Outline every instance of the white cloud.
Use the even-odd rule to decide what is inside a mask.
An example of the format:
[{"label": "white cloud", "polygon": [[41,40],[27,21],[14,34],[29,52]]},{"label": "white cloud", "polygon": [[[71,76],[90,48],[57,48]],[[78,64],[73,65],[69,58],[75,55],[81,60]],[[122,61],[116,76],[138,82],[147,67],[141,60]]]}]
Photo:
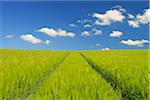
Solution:
[{"label": "white cloud", "polygon": [[50,40],[46,40],[45,42],[44,40],[44,44],[49,45],[50,44]]},{"label": "white cloud", "polygon": [[112,34],[111,32],[110,37],[121,37],[119,36],[123,35],[123,33],[119,31],[112,31]]},{"label": "white cloud", "polygon": [[88,32],[90,31],[87,31],[81,32],[81,36],[89,36],[93,34],[96,35],[101,35],[102,33],[102,31],[95,28],[93,28],[92,31]]},{"label": "white cloud", "polygon": [[128,20],[128,25],[134,28],[137,28],[141,25],[138,24],[140,24],[138,20],[130,20],[129,22]]},{"label": "white cloud", "polygon": [[143,14],[140,14],[136,15],[136,16],[133,20],[129,20],[128,23],[128,25],[134,28],[136,28],[140,27],[140,24],[149,24],[150,22],[150,9],[145,9]]},{"label": "white cloud", "polygon": [[88,16],[91,16],[90,12],[89,14],[88,12]]},{"label": "white cloud", "polygon": [[38,44],[42,43],[42,40],[39,39],[30,34],[25,34],[27,35],[21,35],[20,38],[25,41],[29,42],[33,44]]},{"label": "white cloud", "polygon": [[20,38],[25,41],[29,42],[33,44],[42,44],[42,43],[47,45],[51,42],[48,40],[44,41],[36,37],[31,34],[24,34],[26,35],[21,35]]},{"label": "white cloud", "polygon": [[130,19],[134,19],[135,17],[135,16],[129,13],[128,14],[128,18]]},{"label": "white cloud", "polygon": [[94,32],[95,35],[101,35],[102,33],[102,31],[95,28],[94,29],[93,27],[92,32]]},{"label": "white cloud", "polygon": [[96,46],[100,46],[100,44],[98,43],[96,43]]},{"label": "white cloud", "polygon": [[78,23],[82,22],[80,21],[82,20],[77,20]]},{"label": "white cloud", "polygon": [[83,31],[85,32],[81,32],[81,36],[90,36],[90,32],[88,31]]},{"label": "white cloud", "polygon": [[124,17],[123,12],[117,9],[112,9],[114,10],[109,10],[104,13],[105,14],[98,13],[94,13],[93,16],[94,17],[98,18],[97,19],[95,22],[96,25],[104,26],[105,25],[109,25],[114,22],[122,22],[123,20],[124,18],[125,20],[125,15]]},{"label": "white cloud", "polygon": [[70,27],[77,27],[77,25],[76,25],[72,23],[73,24],[69,24]]},{"label": "white cloud", "polygon": [[118,9],[119,11],[126,12],[126,9],[119,5],[117,5],[112,8],[114,9]]},{"label": "white cloud", "polygon": [[91,27],[91,25],[90,24],[86,24],[85,26],[84,24],[84,28]]},{"label": "white cloud", "polygon": [[145,39],[141,40],[145,43],[150,43],[150,41],[148,40],[143,40]]},{"label": "white cloud", "polygon": [[77,22],[83,24],[92,22],[92,20],[86,19],[80,19],[82,20],[77,20]]},{"label": "white cloud", "polygon": [[63,37],[72,37],[72,39],[75,35],[76,34],[72,32],[68,32],[64,30],[60,29],[55,30],[52,28],[42,28],[38,30],[37,31],[45,34],[52,37],[60,36]]},{"label": "white cloud", "polygon": [[133,40],[130,39],[126,40],[122,40],[121,43],[124,44],[132,46],[142,46],[146,43],[150,43],[148,40]]},{"label": "white cloud", "polygon": [[143,15],[140,15],[140,14],[135,17],[139,20],[139,22],[143,24],[147,24],[150,23],[150,9],[146,9],[146,11],[145,9]]},{"label": "white cloud", "polygon": [[106,47],[107,48],[103,48],[100,50],[110,50],[110,48]]},{"label": "white cloud", "polygon": [[15,36],[10,34],[8,35],[6,35],[5,38],[13,38]]},{"label": "white cloud", "polygon": [[86,23],[90,22],[92,21],[88,19],[84,19],[83,22]]}]

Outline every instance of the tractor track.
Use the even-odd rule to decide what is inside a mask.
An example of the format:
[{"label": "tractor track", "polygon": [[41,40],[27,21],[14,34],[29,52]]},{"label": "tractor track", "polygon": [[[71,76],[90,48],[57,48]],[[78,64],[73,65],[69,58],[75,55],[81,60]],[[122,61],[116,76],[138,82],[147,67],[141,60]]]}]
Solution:
[{"label": "tractor track", "polygon": [[[121,85],[117,79],[113,77],[108,73],[104,70],[96,65],[94,62],[87,58],[81,53],[80,54],[94,70],[101,75],[101,77],[105,79],[107,82],[108,83],[110,84],[114,91],[116,91],[116,92],[121,94],[122,98],[122,100],[137,100],[137,97],[134,95],[138,93],[131,93],[131,89],[126,86],[126,91],[122,91],[122,86],[123,88],[122,83]],[[139,95],[139,99],[142,100],[143,100],[143,96],[142,98],[140,93],[137,95]]]},{"label": "tractor track", "polygon": [[57,63],[51,68],[53,69],[50,69],[44,73],[40,78],[39,76],[39,80],[38,78],[35,84],[30,86],[31,87],[27,89],[29,90],[25,91],[18,96],[20,97],[16,97],[14,93],[14,95],[13,100],[26,100],[29,95],[34,94],[35,94],[37,89],[43,84],[45,80],[47,80],[54,71],[62,64],[67,57],[68,57],[69,53],[68,53],[60,60],[61,61]]}]

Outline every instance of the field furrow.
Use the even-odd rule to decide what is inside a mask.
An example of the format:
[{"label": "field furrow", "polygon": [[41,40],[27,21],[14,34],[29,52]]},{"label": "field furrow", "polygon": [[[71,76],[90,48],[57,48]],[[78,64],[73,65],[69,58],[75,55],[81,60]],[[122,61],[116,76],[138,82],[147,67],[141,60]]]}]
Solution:
[{"label": "field furrow", "polygon": [[39,50],[0,50],[0,100],[149,100],[148,96],[149,94],[149,76],[148,78],[149,73],[148,64],[149,66],[148,57],[148,50],[121,50],[99,51],[49,51],[43,50],[45,51]]},{"label": "field furrow", "polygon": [[91,60],[90,60],[87,58],[81,53],[80,52],[81,55],[93,69],[98,73],[111,85],[114,90],[116,90],[117,86],[118,83],[117,83],[116,79],[112,79],[114,78],[109,75],[102,69],[95,64],[97,63],[95,63]]},{"label": "field furrow", "polygon": [[58,67],[62,64],[69,54],[70,53],[66,54],[67,55],[63,57],[65,58],[63,58],[51,68],[45,72],[44,72],[42,76],[37,79],[35,84],[32,86],[31,84],[30,88],[27,89],[29,90],[27,90],[21,94],[20,95],[18,98],[18,99],[25,100],[26,100],[26,99],[30,94],[34,94],[39,87],[43,84],[45,80],[49,78],[50,76],[56,69]]},{"label": "field furrow", "polygon": [[136,51],[119,51],[115,50],[117,51],[113,51],[89,52],[83,52],[82,54],[84,57],[94,69],[102,75],[112,86],[112,87],[121,92],[122,96],[123,99],[132,100],[148,100],[149,85],[148,72],[148,51],[145,50],[141,51],[140,50],[135,52]]},{"label": "field furrow", "polygon": [[40,99],[47,100],[101,100],[99,99],[106,100],[120,100],[121,98],[121,96],[112,89],[112,88],[96,71],[92,69],[90,65],[85,61],[79,53],[75,53],[73,52],[67,57],[62,65],[58,68],[56,70],[44,83],[36,92],[35,94],[29,95],[31,96],[27,99],[30,100],[42,100]]},{"label": "field furrow", "polygon": [[0,59],[0,81],[1,79],[0,86],[0,99],[3,100],[16,100],[20,98],[25,97],[30,94],[30,93],[35,91],[38,86],[42,84],[45,79],[50,75],[52,69],[53,71],[55,68],[61,61],[65,57],[67,53],[66,52],[62,52],[44,51],[33,51],[15,50],[1,50],[0,53],[1,58]]}]

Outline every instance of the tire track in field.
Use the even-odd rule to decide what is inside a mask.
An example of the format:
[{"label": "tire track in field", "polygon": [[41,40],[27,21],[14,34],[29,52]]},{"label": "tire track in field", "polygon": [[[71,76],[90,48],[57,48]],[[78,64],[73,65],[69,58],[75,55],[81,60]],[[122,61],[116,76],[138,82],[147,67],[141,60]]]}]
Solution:
[{"label": "tire track in field", "polygon": [[94,70],[100,74],[101,74],[102,77],[109,83],[110,83],[113,89],[116,89],[117,86],[116,83],[113,78],[110,77],[106,72],[99,68],[98,68],[96,64],[88,59],[81,53],[80,54],[85,60]]},{"label": "tire track in field", "polygon": [[20,96],[15,98],[15,100],[26,100],[27,97],[31,94],[37,93],[36,92],[36,90],[43,84],[45,80],[49,78],[52,73],[62,64],[67,57],[68,57],[69,53],[68,53],[64,56],[66,57],[61,58],[63,59],[59,61],[61,62],[56,63],[52,68],[53,69],[50,69],[43,74],[38,80],[37,78],[36,84],[35,84],[31,86],[30,87],[27,91],[25,91],[21,94],[20,95]]},{"label": "tire track in field", "polygon": [[[115,90],[117,93],[118,91],[121,95],[123,100],[137,100],[132,98],[132,94],[130,92],[125,92],[125,94],[122,90],[121,92],[122,87],[121,84],[119,84],[117,79],[113,78],[110,74],[109,76],[109,73],[108,73],[99,67],[97,67],[97,65],[92,61],[87,58],[81,53],[80,54],[87,62],[94,70],[102,76],[102,78],[103,78],[110,84],[114,91]],[[128,91],[128,87],[127,90]]]}]

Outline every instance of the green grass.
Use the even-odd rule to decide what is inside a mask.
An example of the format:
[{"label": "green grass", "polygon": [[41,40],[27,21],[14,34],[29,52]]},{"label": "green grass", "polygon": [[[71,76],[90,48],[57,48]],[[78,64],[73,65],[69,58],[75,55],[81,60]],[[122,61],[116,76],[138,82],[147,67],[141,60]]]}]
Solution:
[{"label": "green grass", "polygon": [[3,100],[10,99],[15,99],[19,97],[31,88],[36,84],[37,84],[38,80],[42,80],[41,79],[46,72],[53,68],[53,66],[61,60],[66,54],[66,53],[62,52],[44,51],[28,51],[20,50],[22,51],[14,50],[1,50],[0,53],[0,81],[1,79],[0,86],[0,100],[5,99]]},{"label": "green grass", "polygon": [[89,52],[83,53],[86,58],[87,58],[90,63],[91,61],[93,65],[94,63],[98,71],[101,71],[105,73],[104,78],[109,78],[108,80],[109,82],[113,81],[113,84],[117,87],[115,88],[119,88],[120,91],[121,89],[122,97],[123,97],[127,99],[136,100],[147,99],[148,97],[149,89],[148,91],[149,85],[149,80],[148,75],[149,71],[148,66],[148,51],[146,50],[133,50],[119,51],[115,50],[117,51],[108,51],[98,52],[100,51],[94,52]]},{"label": "green grass", "polygon": [[149,88],[149,69],[148,54],[148,50],[124,50],[96,51],[59,51],[37,50],[11,50],[4,49],[6,50],[0,50],[0,100],[61,100],[123,100],[121,99],[128,100],[148,100]]},{"label": "green grass", "polygon": [[49,98],[51,100],[80,100],[78,99],[85,100],[101,100],[99,99],[103,98],[103,100],[120,100],[121,97],[114,92],[109,83],[108,85],[107,82],[97,73],[93,70],[81,56],[79,53],[71,53],[64,62],[49,78],[39,89],[36,93],[36,94],[31,97],[30,99],[33,100],[33,98],[38,99],[43,99],[45,100]]}]

